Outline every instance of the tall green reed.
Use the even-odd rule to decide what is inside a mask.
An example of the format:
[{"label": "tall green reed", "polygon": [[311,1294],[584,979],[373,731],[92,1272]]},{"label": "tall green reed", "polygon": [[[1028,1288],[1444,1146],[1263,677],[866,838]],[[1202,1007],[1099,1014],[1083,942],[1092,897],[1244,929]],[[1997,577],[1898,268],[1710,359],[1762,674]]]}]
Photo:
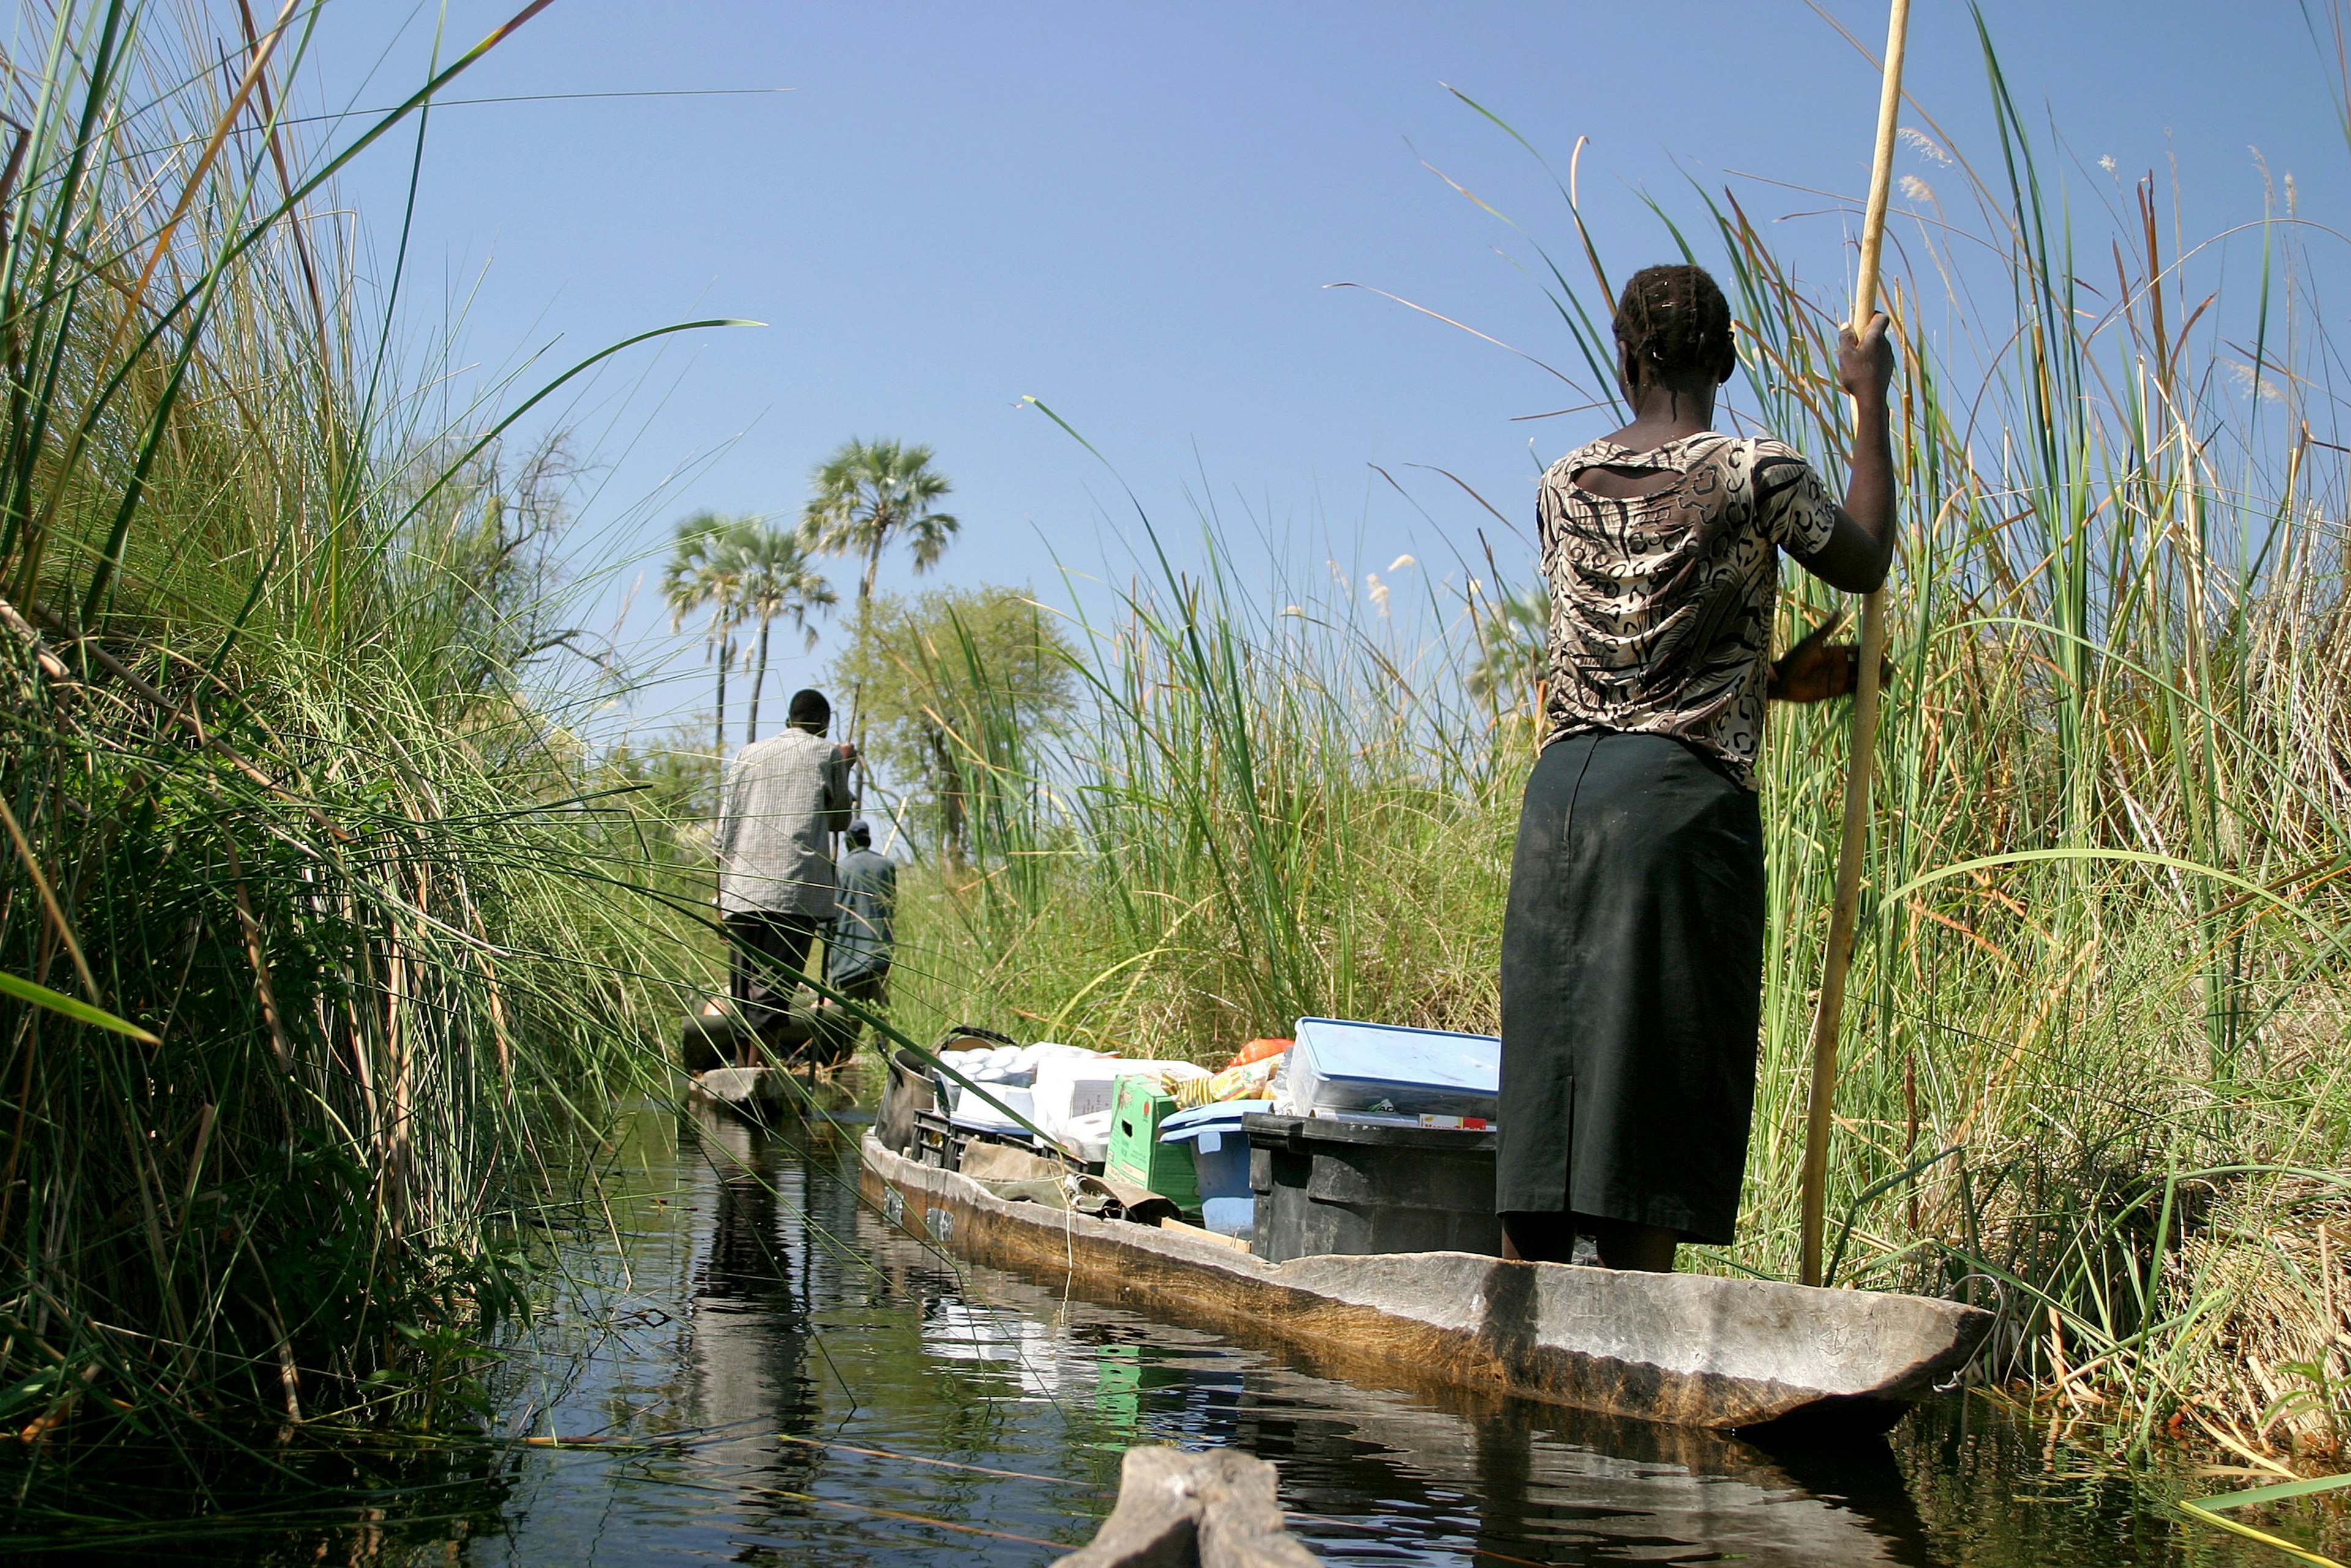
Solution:
[{"label": "tall green reed", "polygon": [[0,1418],[26,1438],[67,1437],[99,1418],[149,1437],[356,1418],[434,1426],[472,1419],[483,1338],[525,1301],[528,1222],[567,1140],[661,1067],[643,1043],[657,998],[688,948],[633,892],[661,873],[618,809],[583,783],[579,749],[528,691],[521,672],[550,637],[547,574],[534,570],[554,480],[549,452],[513,457],[496,426],[435,430],[389,350],[391,305],[362,291],[352,235],[322,204],[336,169],[388,133],[422,133],[421,104],[544,5],[531,5],[394,110],[324,146],[297,135],[280,88],[299,68],[319,13],[293,6],[221,60],[204,15],[113,0],[57,0],[44,59],[10,62],[0,280],[0,674],[10,697],[0,717],[0,970],[19,981],[0,1011]]},{"label": "tall green reed", "polygon": [[[1844,1218],[1843,1282],[1963,1292],[2002,1308],[1987,1372],[2137,1444],[2164,1422],[2246,1451],[2337,1445],[2351,1430],[2351,1183],[2341,1168],[2351,737],[2342,469],[2310,318],[2281,315],[2300,242],[2292,210],[2262,214],[2259,267],[2219,292],[2220,242],[2181,246],[2150,180],[2125,187],[2091,234],[2075,193],[2050,181],[1986,38],[1984,55],[2000,157],[1988,177],[1950,150],[1951,212],[1924,193],[1893,270],[1905,542],[1893,589],[1896,645],[1839,1099],[1830,1213]],[[1311,1012],[1484,1030],[1496,1024],[1495,963],[1518,790],[1533,755],[1532,693],[1495,688],[1484,650],[1514,637],[1510,587],[1463,567],[1434,634],[1414,642],[1357,591],[1243,589],[1207,515],[1207,566],[1185,573],[1156,555],[1104,616],[1073,610],[1094,702],[1083,720],[998,763],[1009,811],[973,875],[910,900],[905,993],[916,1018],[981,1013],[1095,1044],[1207,1057]],[[1839,707],[1775,711],[1763,758],[1771,922],[1750,1176],[1738,1246],[1693,1253],[1696,1266],[1784,1278],[1794,1269],[1807,1037],[1830,899],[1848,726]],[[1665,243],[1715,268],[1733,297],[1746,373],[1727,416],[1792,441],[1836,476],[1850,435],[1832,371],[1839,302],[1805,283],[1731,193],[1695,190],[1686,204],[1654,203]],[[1595,368],[1606,299],[1548,264],[1537,274]],[[1783,634],[1830,613],[1834,596],[1790,568]],[[1050,874],[996,875],[1025,857]]]}]

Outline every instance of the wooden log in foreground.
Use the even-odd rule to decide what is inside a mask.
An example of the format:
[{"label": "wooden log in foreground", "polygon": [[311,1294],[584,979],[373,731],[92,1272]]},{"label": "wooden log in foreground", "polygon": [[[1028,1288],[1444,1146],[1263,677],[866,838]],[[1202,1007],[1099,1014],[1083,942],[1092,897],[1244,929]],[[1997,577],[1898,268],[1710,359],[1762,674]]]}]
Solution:
[{"label": "wooden log in foreground", "polygon": [[1134,1448],[1125,1452],[1117,1504],[1089,1545],[1058,1560],[1052,1568],[1310,1568],[1318,1561],[1309,1548],[1289,1533],[1277,1491],[1277,1471],[1273,1464],[1231,1450],[1192,1452],[1165,1448]]}]

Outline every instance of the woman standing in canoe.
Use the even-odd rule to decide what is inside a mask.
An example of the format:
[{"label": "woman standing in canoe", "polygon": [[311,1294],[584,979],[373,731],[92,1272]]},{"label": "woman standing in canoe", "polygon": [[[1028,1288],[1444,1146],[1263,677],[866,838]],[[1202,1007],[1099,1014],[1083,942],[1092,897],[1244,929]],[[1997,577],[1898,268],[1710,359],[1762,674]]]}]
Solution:
[{"label": "woman standing in canoe", "polygon": [[1893,361],[1883,316],[1840,338],[1838,378],[1856,402],[1856,436],[1844,506],[1836,505],[1805,460],[1778,441],[1732,438],[1711,430],[1717,390],[1737,366],[1725,297],[1701,268],[1646,267],[1627,281],[1615,314],[1619,376],[1634,423],[1562,458],[1542,477],[1538,511],[1542,569],[1552,591],[1544,747],[1526,789],[1505,920],[1501,967],[1502,1061],[1497,1196],[1508,1258],[1566,1262],[1580,1233],[1593,1236],[1604,1266],[1669,1271],[1678,1242],[1729,1243],[1738,1210],[1754,1088],[1766,913],[1761,819],[1753,780],[1767,700],[1821,701],[1850,691],[1856,653],[1814,633],[1775,664],[1769,658],[1782,550],[1839,590],[1865,592],[1884,580],[1895,541],[1895,497],[1886,404]]}]

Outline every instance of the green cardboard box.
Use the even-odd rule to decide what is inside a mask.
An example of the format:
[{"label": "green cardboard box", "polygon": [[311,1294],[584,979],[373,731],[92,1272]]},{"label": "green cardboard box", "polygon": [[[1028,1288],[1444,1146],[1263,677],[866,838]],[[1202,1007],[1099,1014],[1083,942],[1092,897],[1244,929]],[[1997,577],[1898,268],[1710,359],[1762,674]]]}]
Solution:
[{"label": "green cardboard box", "polygon": [[1200,1206],[1190,1144],[1161,1144],[1158,1137],[1162,1122],[1178,1109],[1173,1097],[1145,1076],[1118,1078],[1110,1139],[1104,1167],[1106,1174],[1144,1187],[1174,1202],[1189,1216],[1196,1216]]}]

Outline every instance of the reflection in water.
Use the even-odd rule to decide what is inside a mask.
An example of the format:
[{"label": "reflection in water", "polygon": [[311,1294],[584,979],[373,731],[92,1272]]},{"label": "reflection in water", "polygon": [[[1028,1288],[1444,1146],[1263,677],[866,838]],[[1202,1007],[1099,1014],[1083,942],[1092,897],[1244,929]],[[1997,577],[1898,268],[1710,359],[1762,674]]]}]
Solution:
[{"label": "reflection in water", "polygon": [[371,1497],[371,1521],[266,1528],[173,1552],[207,1563],[594,1564],[621,1568],[695,1559],[783,1565],[973,1563],[1035,1568],[1089,1537],[1113,1499],[1119,1454],[1133,1442],[1233,1446],[1280,1463],[1285,1500],[1324,1560],[1345,1564],[1603,1563],[1726,1561],[1755,1564],[2095,1568],[2156,1563],[2253,1568],[2261,1549],[2183,1524],[2110,1467],[2088,1468],[2016,1426],[1932,1411],[1885,1442],[1851,1450],[1772,1452],[1715,1435],[1614,1422],[1507,1400],[1384,1389],[1322,1377],[1299,1362],[1063,1294],[1061,1283],[973,1268],[883,1222],[856,1196],[853,1124],[820,1121],[758,1130],[727,1118],[686,1123],[648,1109],[622,1155],[632,1171],[571,1244],[576,1302],[547,1323],[511,1394],[515,1431],[684,1439],[678,1448],[513,1449],[476,1466],[465,1490]]},{"label": "reflection in water", "polygon": [[[1809,1496],[1761,1453],[1738,1442],[1700,1434],[1645,1431],[1632,1423],[1595,1427],[1514,1406],[1468,1420],[1400,1410],[1350,1420],[1284,1420],[1285,1433],[1246,1421],[1238,1440],[1261,1456],[1284,1461],[1297,1506],[1303,1511],[1353,1520],[1386,1511],[1398,1517],[1395,1527],[1499,1553],[1545,1563],[1685,1558],[1696,1553],[1736,1557],[1761,1564],[1873,1563],[1916,1561],[1893,1548],[1889,1521]],[[1414,1516],[1450,1528],[1430,1532]]]},{"label": "reflection in water", "polygon": [[[1060,1317],[1070,1341],[1129,1371],[1097,1386],[1131,1388],[1139,1437],[1239,1448],[1281,1465],[1285,1500],[1317,1550],[1334,1561],[1467,1561],[1474,1552],[1546,1563],[1733,1557],[1761,1564],[1924,1563],[1923,1530],[1884,1442],[1848,1451],[1779,1458],[1731,1438],[1493,1399],[1447,1408],[1439,1399],[1323,1380],[1227,1349],[1211,1339],[1148,1327],[1109,1308],[1064,1304],[1049,1288],[996,1274],[984,1286],[998,1305],[1018,1307],[1033,1329]],[[1808,1492],[1791,1473],[1791,1463],[1834,1470],[1846,1488],[1837,1502]]]},{"label": "reflection in water", "polygon": [[[805,1491],[820,1449],[777,1440],[777,1434],[805,1435],[817,1422],[817,1402],[804,1370],[814,1305],[810,1236],[798,1218],[806,1212],[808,1170],[797,1160],[780,1165],[764,1158],[753,1128],[732,1118],[713,1117],[701,1127],[710,1215],[707,1238],[695,1262],[685,1322],[690,1388],[685,1425],[721,1436],[703,1450],[706,1461],[737,1469],[775,1490]],[[770,1512],[763,1505],[748,1511],[756,1519]]]}]

